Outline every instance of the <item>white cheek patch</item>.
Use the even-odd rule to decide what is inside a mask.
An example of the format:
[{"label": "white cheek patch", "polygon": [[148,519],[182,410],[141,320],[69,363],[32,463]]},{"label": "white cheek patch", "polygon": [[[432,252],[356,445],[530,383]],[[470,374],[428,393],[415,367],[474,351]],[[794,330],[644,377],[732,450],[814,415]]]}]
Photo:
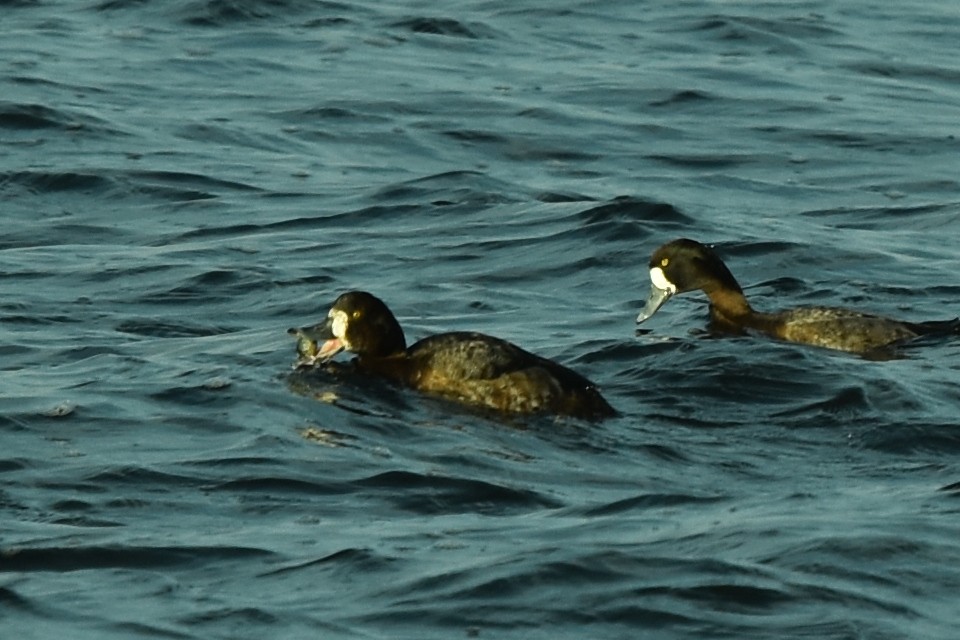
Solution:
[{"label": "white cheek patch", "polygon": [[331,325],[331,329],[334,336],[340,340],[344,340],[348,319],[346,312],[339,310],[331,310],[329,315],[331,316],[333,320]]},{"label": "white cheek patch", "polygon": [[668,291],[672,294],[676,294],[677,286],[668,280],[660,267],[655,267],[650,270],[650,280],[655,287],[661,290]]}]

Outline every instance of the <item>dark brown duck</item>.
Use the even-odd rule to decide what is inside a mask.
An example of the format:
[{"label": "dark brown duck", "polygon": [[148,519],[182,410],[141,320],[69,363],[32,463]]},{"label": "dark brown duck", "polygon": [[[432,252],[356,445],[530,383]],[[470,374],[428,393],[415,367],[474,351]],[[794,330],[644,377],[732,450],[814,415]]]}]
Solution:
[{"label": "dark brown duck", "polygon": [[771,313],[757,312],[749,304],[740,286],[720,257],[709,247],[690,239],[677,239],[659,247],[653,254],[649,264],[652,287],[646,305],[637,318],[638,324],[648,320],[672,295],[697,290],[705,291],[709,299],[711,328],[720,332],[738,334],[754,332],[782,340],[861,354],[866,354],[926,335],[960,332],[960,320],[911,323],[842,308],[826,307],[804,307]]},{"label": "dark brown duck", "polygon": [[543,413],[565,415],[595,420],[615,415],[615,411],[602,396],[594,383],[573,371],[548,359],[532,354],[505,340],[476,332],[451,332],[430,336],[407,347],[404,334],[394,315],[381,300],[367,292],[353,291],[342,294],[336,299],[325,321],[312,327],[288,330],[297,338],[301,365],[323,364],[344,349],[357,355],[353,364],[358,372],[386,379],[400,385],[470,405],[516,414]]}]

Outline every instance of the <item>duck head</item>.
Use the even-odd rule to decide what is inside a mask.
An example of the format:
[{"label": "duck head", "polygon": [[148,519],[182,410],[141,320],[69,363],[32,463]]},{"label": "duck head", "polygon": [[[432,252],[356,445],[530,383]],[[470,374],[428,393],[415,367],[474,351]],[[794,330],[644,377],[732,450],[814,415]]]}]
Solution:
[{"label": "duck head", "polygon": [[681,238],[662,245],[653,253],[649,263],[651,287],[646,304],[637,317],[637,323],[641,323],[650,318],[668,299],[677,294],[697,290],[702,290],[709,294],[722,287],[732,291],[741,292],[739,285],[718,255],[709,247],[693,240]]},{"label": "duck head", "polygon": [[[406,347],[404,334],[394,315],[380,299],[367,292],[353,291],[340,295],[332,305],[325,320],[313,326],[289,329],[288,333],[297,337],[301,345],[306,341],[314,341],[321,344],[310,357],[310,363],[327,361],[343,350],[355,353],[361,357],[383,358],[403,352]],[[297,347],[303,357],[303,350]]]}]

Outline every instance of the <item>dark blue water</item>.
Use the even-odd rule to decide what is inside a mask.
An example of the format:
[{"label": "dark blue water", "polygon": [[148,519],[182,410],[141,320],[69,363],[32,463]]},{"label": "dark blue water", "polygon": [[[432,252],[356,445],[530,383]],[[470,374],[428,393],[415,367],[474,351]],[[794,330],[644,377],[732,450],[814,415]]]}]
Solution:
[{"label": "dark blue water", "polygon": [[[261,0],[51,2],[0,2],[0,636],[4,638],[914,638],[954,639],[960,627],[960,342],[928,340],[885,362],[755,339],[708,338],[702,295],[679,296],[635,334],[634,318],[648,290],[647,259],[656,246],[681,235],[716,244],[758,309],[814,303],[850,306],[913,320],[954,318],[960,311],[960,63],[955,55],[960,13],[954,0],[915,2],[421,2]],[[295,352],[285,328],[318,320],[339,292],[366,288],[388,301],[412,339],[442,330],[484,330],[566,364],[598,382],[622,416],[600,424],[545,418],[503,421],[390,387],[289,376]]]}]

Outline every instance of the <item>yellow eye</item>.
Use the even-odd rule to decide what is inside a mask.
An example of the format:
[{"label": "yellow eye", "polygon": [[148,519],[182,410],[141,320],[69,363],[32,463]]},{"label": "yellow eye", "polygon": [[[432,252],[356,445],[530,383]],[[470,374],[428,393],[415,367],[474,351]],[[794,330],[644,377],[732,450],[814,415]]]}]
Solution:
[{"label": "yellow eye", "polygon": [[664,268],[668,266],[670,261],[667,257],[661,259],[660,264],[661,267]]},{"label": "yellow eye", "polygon": [[362,316],[362,312],[360,310],[356,310],[352,312],[351,316],[354,320],[358,319]]}]

